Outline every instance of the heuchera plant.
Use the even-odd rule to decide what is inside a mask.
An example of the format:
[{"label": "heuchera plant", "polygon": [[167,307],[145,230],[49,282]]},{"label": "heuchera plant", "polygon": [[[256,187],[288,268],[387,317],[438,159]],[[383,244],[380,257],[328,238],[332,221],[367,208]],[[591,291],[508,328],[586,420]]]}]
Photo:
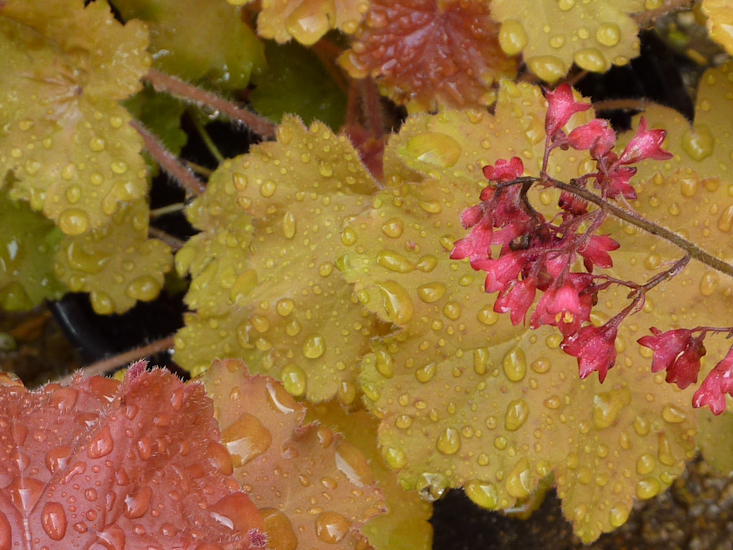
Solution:
[{"label": "heuchera plant", "polygon": [[[632,165],[645,160],[669,160],[674,156],[662,148],[667,132],[661,129],[650,130],[643,116],[635,133],[620,155],[615,153],[616,136],[606,120],[596,119],[574,128],[567,134],[562,130],[575,113],[587,111],[591,104],[576,101],[569,85],[563,83],[553,91],[546,91],[548,106],[545,122],[546,137],[544,158],[539,178],[523,177],[524,167],[521,158],[501,159],[482,170],[490,183],[480,195],[481,203],[465,211],[462,216],[463,227],[472,228],[469,236],[457,241],[451,255],[453,259],[469,258],[472,268],[486,272],[485,291],[499,293],[493,309],[498,313],[509,313],[514,326],[524,321],[538,291],[543,292],[529,321],[532,330],[544,325],[556,326],[563,335],[561,349],[578,360],[580,379],[596,371],[602,383],[616,359],[615,341],[619,324],[644,306],[645,295],[650,289],[682,272],[692,255],[688,252],[667,269],[643,285],[593,272],[595,268],[609,268],[614,265],[609,252],[619,249],[619,243],[607,235],[596,234],[607,217],[614,211],[608,201],[634,200],[638,197],[629,182],[637,170]],[[652,372],[667,371],[666,380],[682,389],[697,381],[702,359],[706,352],[703,341],[708,334],[723,333],[733,337],[733,327],[700,327],[662,331],[652,327],[652,335],[639,338],[638,343],[654,351]],[[733,395],[733,352],[733,347],[707,376],[693,397],[693,407],[709,406],[716,416],[726,410],[725,394]],[[550,155],[556,148],[589,151],[597,170],[565,183],[552,178],[547,172]],[[598,302],[598,293],[613,285],[628,287],[630,303],[611,319],[599,326],[591,324],[592,307]],[[559,214],[548,220],[530,204],[527,193],[533,185],[560,188]],[[599,199],[588,194],[591,186],[600,192]],[[579,255],[582,259],[582,270],[575,269]],[[589,210],[589,200],[598,208]]]}]

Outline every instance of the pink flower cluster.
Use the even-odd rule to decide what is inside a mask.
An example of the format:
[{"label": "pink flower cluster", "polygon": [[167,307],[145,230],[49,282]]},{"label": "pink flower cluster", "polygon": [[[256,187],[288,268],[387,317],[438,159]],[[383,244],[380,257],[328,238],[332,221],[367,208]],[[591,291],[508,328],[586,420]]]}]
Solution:
[{"label": "pink flower cluster", "polygon": [[[562,192],[558,203],[559,213],[550,221],[534,209],[527,198],[527,191],[535,183],[551,187],[554,181],[546,172],[549,153],[557,147],[588,150],[597,164],[598,171],[573,181],[574,185],[584,188],[593,180],[604,198],[636,198],[629,181],[637,169],[627,166],[644,159],[666,159],[672,156],[660,148],[666,133],[662,130],[649,130],[643,119],[635,136],[620,155],[613,152],[616,137],[606,121],[596,119],[565,134],[563,128],[574,114],[589,109],[591,105],[575,101],[570,86],[563,84],[553,92],[547,92],[548,108],[545,127],[547,136],[544,163],[540,179],[523,177],[524,167],[521,159],[499,160],[493,165],[484,167],[484,175],[490,182],[480,195],[481,203],[467,209],[462,216],[463,226],[472,230],[468,236],[456,242],[451,255],[453,259],[469,258],[472,268],[486,272],[485,290],[490,293],[499,292],[493,311],[509,314],[514,325],[524,322],[538,292],[542,292],[528,323],[532,329],[547,325],[557,327],[563,335],[562,350],[578,359],[581,379],[597,371],[602,382],[616,359],[615,340],[619,322],[630,312],[628,308],[601,327],[590,325],[590,314],[599,292],[609,285],[608,279],[593,275],[594,268],[610,268],[613,264],[610,253],[620,245],[609,236],[594,234],[607,215],[602,209],[589,211],[587,202],[570,192]],[[579,256],[583,261],[585,272],[570,271]]]},{"label": "pink flower cluster", "polygon": [[[690,329],[676,329],[663,332],[652,326],[652,336],[645,336],[638,340],[639,344],[653,350],[652,372],[667,371],[666,381],[677,384],[679,388],[683,389],[697,382],[702,358],[706,353],[703,341],[708,332],[724,332],[730,329],[711,329],[710,327]],[[725,394],[733,395],[733,347],[707,376],[693,396],[693,407],[709,406],[712,412],[718,415],[726,410]],[[693,335],[699,332],[698,336]]]}]

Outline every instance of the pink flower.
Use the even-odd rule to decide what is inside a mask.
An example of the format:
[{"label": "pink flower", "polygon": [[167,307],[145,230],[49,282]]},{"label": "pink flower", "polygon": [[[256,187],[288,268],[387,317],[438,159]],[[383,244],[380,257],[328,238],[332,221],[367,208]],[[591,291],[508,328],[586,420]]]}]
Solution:
[{"label": "pink flower", "polygon": [[494,307],[494,311],[498,313],[505,313],[509,312],[512,324],[516,326],[525,319],[527,311],[534,301],[536,293],[536,279],[532,277],[527,279],[513,283],[509,288],[501,293],[495,303]]},{"label": "pink flower", "polygon": [[509,182],[516,179],[521,176],[524,171],[523,162],[519,157],[513,157],[508,161],[501,159],[497,160],[494,165],[484,166],[483,171],[484,175],[489,181],[493,181],[503,183]]},{"label": "pink flower", "polygon": [[486,293],[491,293],[505,290],[512,281],[516,280],[523,269],[527,261],[522,254],[516,253],[509,253],[497,259],[488,258],[475,260],[471,262],[471,266],[477,270],[483,270],[487,272],[485,287]]},{"label": "pink flower", "polygon": [[666,131],[661,129],[648,130],[646,120],[642,116],[636,134],[627,145],[618,161],[619,164],[627,165],[635,163],[645,159],[666,160],[673,158],[673,155],[667,151],[664,151],[661,147],[666,137]]},{"label": "pink flower", "polygon": [[[455,242],[455,245],[450,256],[451,259],[461,259],[469,257],[472,261],[477,259],[486,258],[490,255],[490,249],[493,237],[493,230],[491,224],[491,216],[487,214],[476,223],[468,236]],[[468,210],[463,213],[466,214]]]},{"label": "pink flower", "polygon": [[703,344],[704,333],[699,336],[691,339],[688,345],[682,354],[667,370],[666,382],[671,383],[676,383],[680,389],[684,389],[693,383],[697,382],[698,376],[701,366],[701,358],[706,354],[706,350]]},{"label": "pink flower", "polygon": [[548,102],[548,107],[545,124],[546,134],[552,139],[567,123],[572,116],[576,113],[588,110],[592,106],[588,103],[582,103],[575,101],[571,87],[566,82],[556,88],[554,91],[546,90],[545,95]]},{"label": "pink flower", "polygon": [[637,168],[622,167],[617,164],[606,174],[601,174],[598,180],[598,186],[601,188],[603,196],[614,199],[618,197],[618,195],[622,195],[629,200],[635,200],[637,197],[635,190],[629,183],[630,179],[636,174]]},{"label": "pink flower", "polygon": [[600,327],[588,326],[581,328],[576,334],[566,337],[561,346],[566,353],[574,357],[578,358],[580,379],[584,379],[594,371],[598,372],[600,382],[604,381],[608,371],[614,365],[617,354],[615,347],[618,321],[612,320]]},{"label": "pink flower", "polygon": [[639,339],[638,343],[643,346],[653,350],[652,372],[658,372],[669,369],[678,357],[690,344],[693,331],[685,329],[679,329],[663,332],[655,327],[651,327],[652,336],[645,336]]},{"label": "pink flower", "polygon": [[602,268],[610,268],[614,265],[612,259],[608,252],[619,248],[620,244],[607,235],[597,236],[593,235],[585,241],[584,245],[579,248],[578,252],[587,260],[591,263],[591,266],[586,265],[587,270],[591,273],[592,263]]},{"label": "pink flower", "polygon": [[725,393],[731,394],[733,387],[733,347],[727,355],[706,377],[703,383],[694,394],[692,403],[694,407],[699,408],[708,405],[713,414],[718,415],[726,410],[726,406]]},{"label": "pink flower", "polygon": [[568,144],[576,150],[590,150],[593,158],[598,159],[604,157],[613,149],[616,139],[616,134],[609,126],[608,121],[601,119],[593,119],[587,124],[577,127],[571,131],[567,137]]},{"label": "pink flower", "polygon": [[530,322],[530,328],[535,329],[543,325],[559,326],[561,325],[577,325],[576,330],[570,330],[575,333],[580,324],[578,317],[580,310],[580,299],[577,290],[568,277],[565,281],[560,287],[556,284],[551,287],[542,295],[532,316]]}]

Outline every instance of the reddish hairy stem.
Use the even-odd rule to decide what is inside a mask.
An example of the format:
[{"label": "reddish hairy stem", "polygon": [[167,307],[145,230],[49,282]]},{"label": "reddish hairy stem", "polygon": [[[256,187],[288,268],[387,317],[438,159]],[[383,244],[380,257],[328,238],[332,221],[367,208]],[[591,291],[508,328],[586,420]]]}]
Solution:
[{"label": "reddish hairy stem", "polygon": [[658,18],[674,11],[678,10],[695,3],[695,0],[666,0],[663,6],[653,10],[648,10],[637,14],[631,17],[640,26],[644,26],[654,21]]},{"label": "reddish hairy stem", "polygon": [[[149,344],[92,364],[81,369],[85,376],[91,376],[104,373],[132,362],[167,350],[174,346],[174,337],[172,336],[153,342]],[[58,380],[59,383],[66,384],[72,382],[73,374]]]},{"label": "reddish hairy stem", "polygon": [[153,85],[156,90],[166,92],[201,106],[205,106],[211,109],[222,113],[232,120],[240,122],[267,140],[275,137],[276,125],[264,118],[216,95],[178,79],[155,70],[150,70],[144,78]]},{"label": "reddish hairy stem", "polygon": [[204,192],[206,187],[186,166],[182,164],[178,158],[165,148],[165,147],[140,121],[134,119],[129,122],[143,139],[146,150],[163,169],[168,174],[185,190],[196,196]]}]

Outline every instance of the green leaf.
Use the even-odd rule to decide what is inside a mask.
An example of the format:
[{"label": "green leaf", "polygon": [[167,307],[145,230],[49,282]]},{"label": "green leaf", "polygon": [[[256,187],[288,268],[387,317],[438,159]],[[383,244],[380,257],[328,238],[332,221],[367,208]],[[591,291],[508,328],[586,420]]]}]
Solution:
[{"label": "green leaf", "polygon": [[279,124],[285,113],[296,114],[302,118],[307,125],[317,119],[325,123],[335,131],[344,124],[346,108],[346,96],[331,77],[313,52],[295,42],[280,45],[268,40],[265,44],[265,54],[269,68],[252,78],[256,87],[251,96],[252,105],[261,114]]},{"label": "green leaf", "polygon": [[0,307],[5,310],[27,310],[37,305],[46,299],[57,300],[66,292],[65,286],[56,278],[52,268],[52,260],[63,234],[53,223],[41,215],[31,210],[27,204],[10,200],[5,192],[0,192]]},{"label": "green leaf", "polygon": [[137,17],[150,25],[151,44],[150,49],[155,60],[154,67],[159,70],[189,80],[197,81],[206,78],[218,87],[229,89],[245,89],[252,74],[264,68],[265,64],[262,45],[249,25],[243,20],[239,9],[223,0],[113,0],[114,4],[127,21]]},{"label": "green leaf", "polygon": [[291,394],[316,402],[329,399],[338,393],[349,404],[356,398],[356,378],[361,357],[368,351],[368,342],[385,327],[359,306],[351,288],[334,268],[335,253],[350,234],[341,234],[344,223],[367,207],[377,186],[346,137],[334,135],[325,125],[315,122],[307,129],[297,118],[287,116],[277,131],[277,141],[254,146],[249,154],[224,162],[210,179],[207,191],[189,207],[189,216],[196,227],[205,231],[177,253],[178,272],[190,271],[193,277],[186,301],[197,313],[186,315],[184,328],[176,335],[176,361],[196,374],[208,368],[212,356],[244,359],[254,372],[265,373],[280,379]]},{"label": "green leaf", "polygon": [[181,117],[185,110],[185,104],[168,94],[156,93],[150,86],[145,88],[122,103],[133,117],[139,120],[158,137],[164,146],[175,155],[179,155],[182,148],[186,145],[188,138],[187,134],[181,129]]}]

